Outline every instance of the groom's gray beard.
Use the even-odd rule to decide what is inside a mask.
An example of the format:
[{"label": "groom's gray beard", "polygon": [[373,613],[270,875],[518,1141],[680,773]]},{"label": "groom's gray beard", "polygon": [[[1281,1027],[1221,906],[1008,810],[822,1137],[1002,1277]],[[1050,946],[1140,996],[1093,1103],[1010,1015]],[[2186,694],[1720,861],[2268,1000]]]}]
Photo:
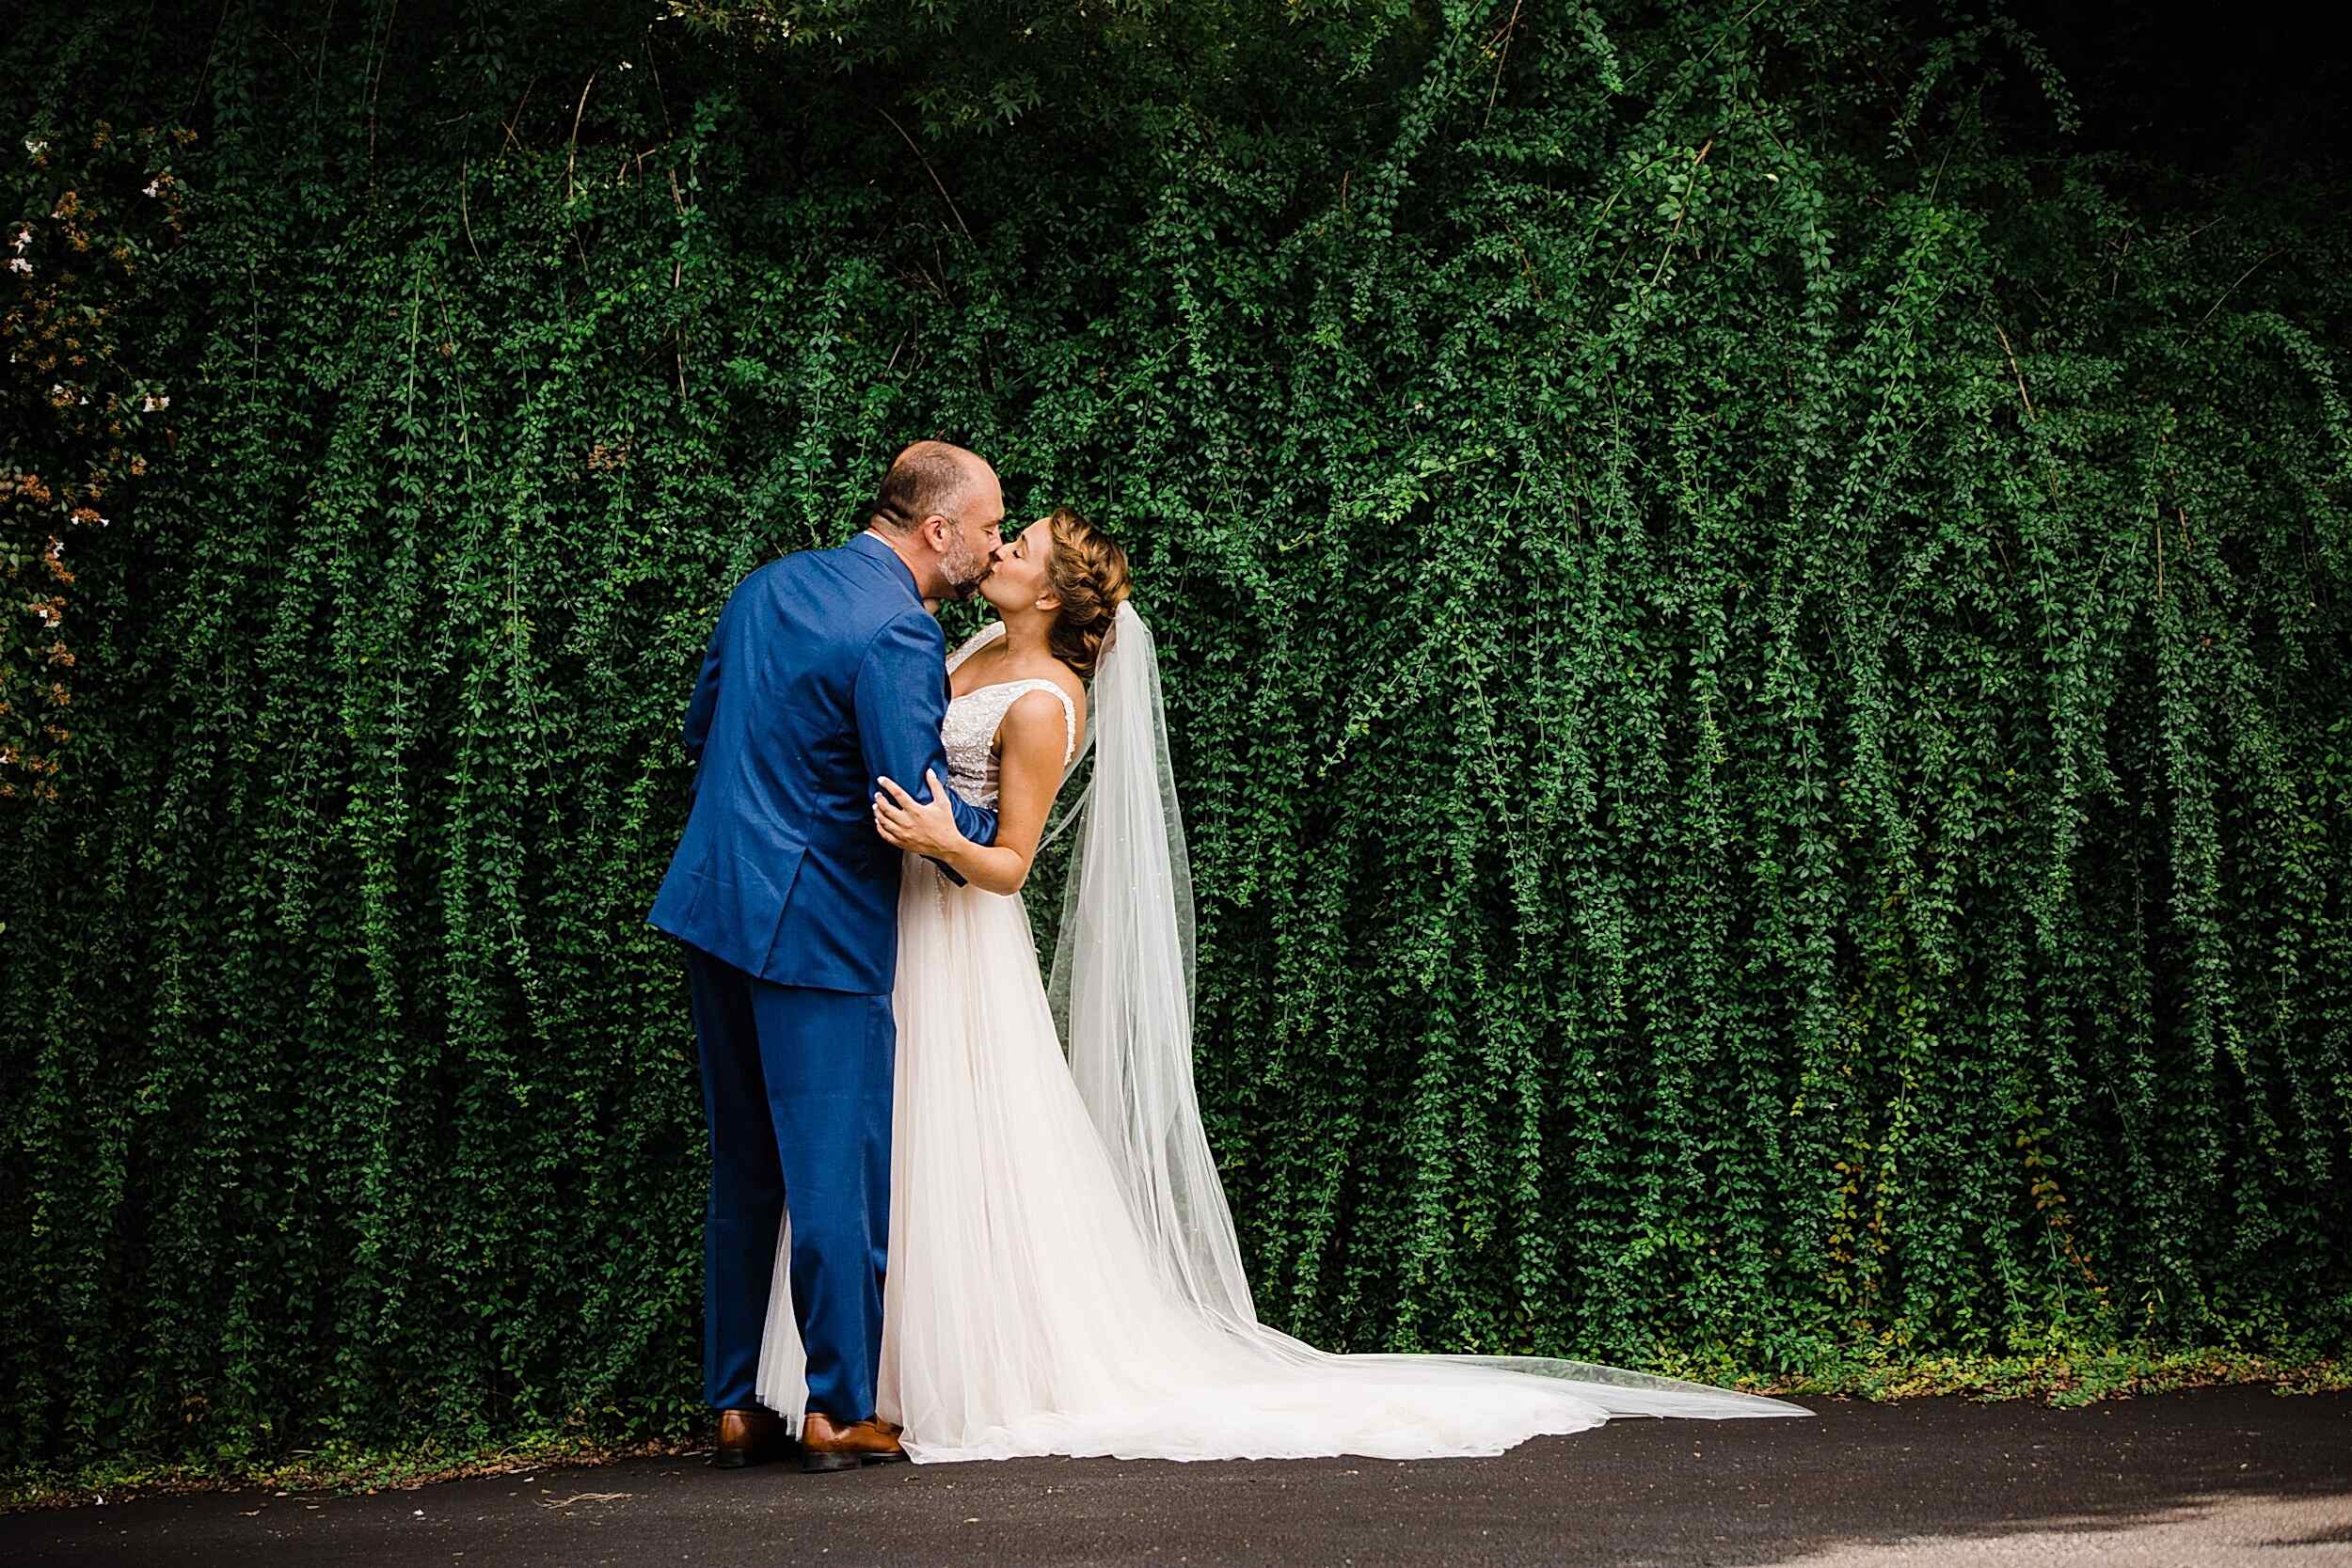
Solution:
[{"label": "groom's gray beard", "polygon": [[943,562],[943,574],[947,578],[953,597],[960,601],[969,600],[989,573],[992,563],[988,556],[961,548],[956,552],[949,553]]}]

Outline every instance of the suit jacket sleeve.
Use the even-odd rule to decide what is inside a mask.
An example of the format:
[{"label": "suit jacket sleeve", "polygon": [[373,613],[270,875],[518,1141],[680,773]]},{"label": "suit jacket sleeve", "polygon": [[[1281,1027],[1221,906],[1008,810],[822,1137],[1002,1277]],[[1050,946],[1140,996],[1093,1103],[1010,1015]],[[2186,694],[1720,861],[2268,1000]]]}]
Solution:
[{"label": "suit jacket sleeve", "polygon": [[[854,687],[855,718],[871,791],[879,791],[879,778],[887,774],[920,803],[930,797],[923,777],[928,770],[945,781],[949,771],[940,735],[947,700],[945,634],[930,613],[916,610],[897,618],[878,633],[863,657]],[[959,830],[975,844],[993,845],[998,824],[995,812],[968,803],[949,788],[946,795]],[[960,884],[965,879],[943,863],[942,870]]]}]

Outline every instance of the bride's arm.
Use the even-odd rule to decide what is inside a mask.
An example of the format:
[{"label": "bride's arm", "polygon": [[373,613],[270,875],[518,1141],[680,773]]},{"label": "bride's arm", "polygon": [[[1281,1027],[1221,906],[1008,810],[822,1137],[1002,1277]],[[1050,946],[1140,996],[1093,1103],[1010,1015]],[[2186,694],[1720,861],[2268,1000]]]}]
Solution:
[{"label": "bride's arm", "polygon": [[993,845],[977,845],[958,831],[941,781],[927,777],[931,801],[918,806],[895,780],[884,777],[875,800],[876,827],[895,846],[944,862],[974,885],[1003,895],[1018,892],[1025,880],[1046,816],[1059,784],[1070,732],[1061,704],[1052,692],[1038,690],[1023,694],[1010,706],[999,728],[1000,771],[996,834]]}]

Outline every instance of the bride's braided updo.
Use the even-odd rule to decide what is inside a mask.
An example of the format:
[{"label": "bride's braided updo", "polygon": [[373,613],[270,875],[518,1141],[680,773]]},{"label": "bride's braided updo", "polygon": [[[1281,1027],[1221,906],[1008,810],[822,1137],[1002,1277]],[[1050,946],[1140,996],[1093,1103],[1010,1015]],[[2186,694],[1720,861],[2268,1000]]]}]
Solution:
[{"label": "bride's braided updo", "polygon": [[1130,580],[1126,553],[1119,544],[1071,508],[1058,507],[1047,516],[1053,541],[1045,574],[1060,608],[1048,640],[1052,654],[1086,679],[1090,679],[1120,604],[1129,597]]}]

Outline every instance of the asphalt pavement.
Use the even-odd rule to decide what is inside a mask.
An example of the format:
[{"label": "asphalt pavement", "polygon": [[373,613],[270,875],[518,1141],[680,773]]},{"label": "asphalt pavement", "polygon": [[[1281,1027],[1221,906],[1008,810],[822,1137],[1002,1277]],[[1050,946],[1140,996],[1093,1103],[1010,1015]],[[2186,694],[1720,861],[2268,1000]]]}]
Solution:
[{"label": "asphalt pavement", "polygon": [[1808,1400],[1815,1420],[1625,1421],[1568,1437],[1534,1439],[1499,1459],[1407,1463],[1358,1459],[1190,1464],[1099,1460],[889,1466],[839,1476],[805,1476],[787,1465],[720,1473],[694,1458],[638,1459],[600,1467],[540,1470],[351,1497],[229,1492],[0,1516],[0,1564],[297,1567],[318,1563],[440,1568],[691,1564],[725,1568],[904,1564],[1393,1565],[1686,1564],[1838,1568],[2121,1564],[2142,1568],[2352,1568],[2352,1394],[2285,1395],[2233,1386],[2055,1409],[2019,1402]]}]

